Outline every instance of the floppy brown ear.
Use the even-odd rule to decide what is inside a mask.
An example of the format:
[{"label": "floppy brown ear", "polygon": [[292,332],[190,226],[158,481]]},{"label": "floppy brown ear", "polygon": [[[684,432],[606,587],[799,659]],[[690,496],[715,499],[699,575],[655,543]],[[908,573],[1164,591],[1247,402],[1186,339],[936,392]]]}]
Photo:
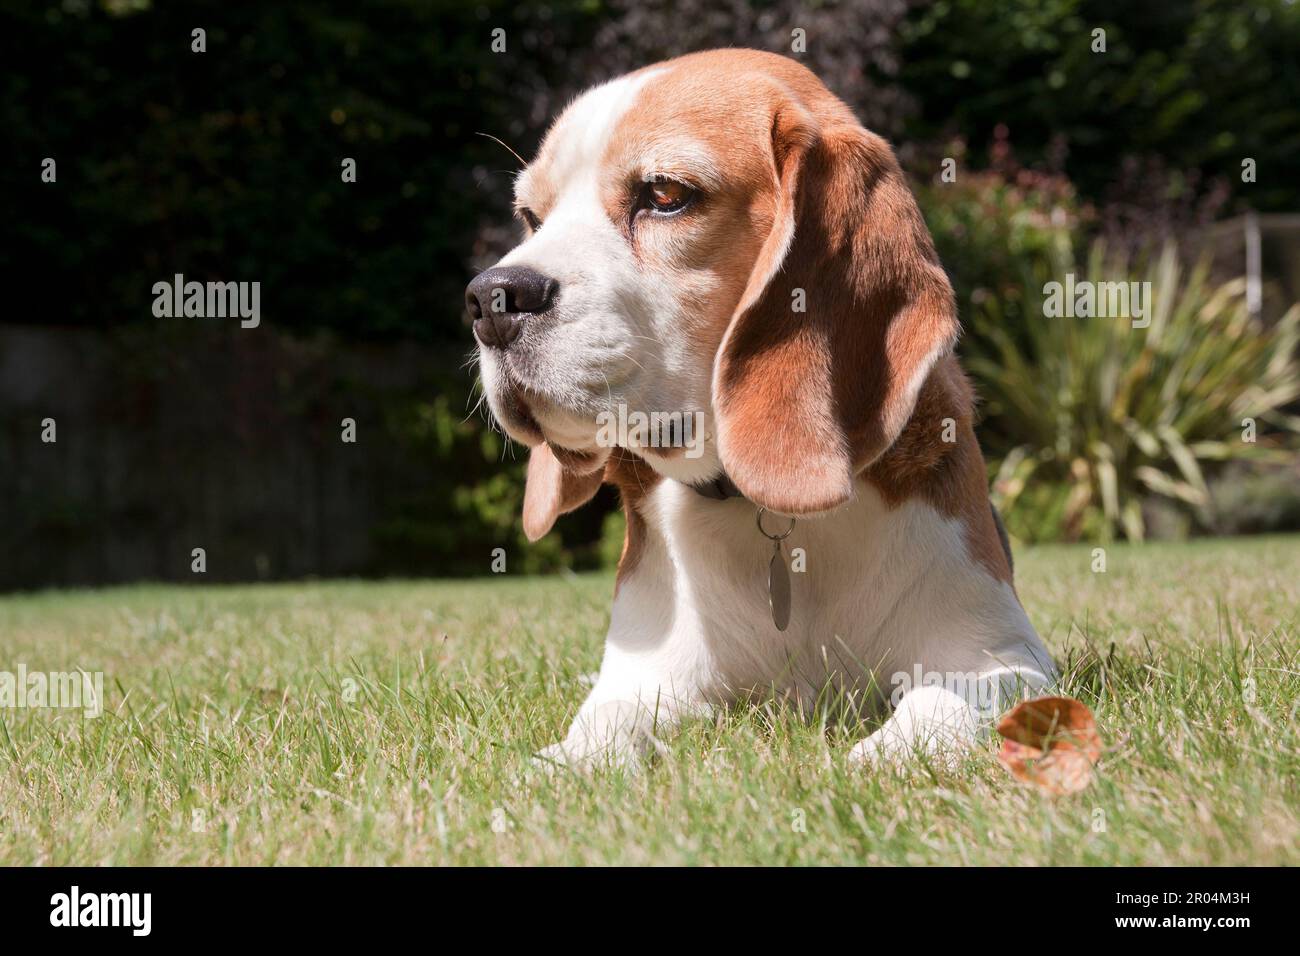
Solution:
[{"label": "floppy brown ear", "polygon": [[715,367],[714,394],[721,459],[728,475],[746,497],[764,507],[791,515],[831,509],[853,496],[853,478],[889,448],[911,416],[918,391],[936,360],[952,349],[959,332],[952,292],[921,216],[888,143],[855,123],[836,118],[822,126],[802,107],[784,107],[773,120],[773,154],[779,186],[774,224],[720,347]]},{"label": "floppy brown ear", "polygon": [[602,484],[607,455],[587,455],[554,449],[544,441],[531,448],[526,475],[526,484],[523,507],[523,528],[529,541],[537,541],[549,531],[559,515],[576,509],[591,499]]}]

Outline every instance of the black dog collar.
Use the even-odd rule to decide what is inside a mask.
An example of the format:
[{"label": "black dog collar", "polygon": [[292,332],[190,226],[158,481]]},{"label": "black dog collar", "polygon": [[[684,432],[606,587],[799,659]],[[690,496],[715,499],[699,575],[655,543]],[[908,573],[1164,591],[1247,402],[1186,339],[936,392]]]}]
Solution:
[{"label": "black dog collar", "polygon": [[717,477],[704,483],[687,485],[700,496],[716,500],[724,500],[732,498],[743,498],[744,495],[724,472]]},{"label": "black dog collar", "polygon": [[[796,518],[789,517],[789,527],[780,534],[769,533],[762,522],[767,509],[758,508],[756,514],[758,531],[773,544],[773,553],[769,563],[767,586],[769,605],[774,626],[780,631],[785,631],[789,623],[791,611],[791,589],[790,574],[782,548],[782,543],[794,530]],[[708,482],[687,485],[696,493],[707,498],[720,501],[735,498],[744,499],[744,495],[724,472]]]}]

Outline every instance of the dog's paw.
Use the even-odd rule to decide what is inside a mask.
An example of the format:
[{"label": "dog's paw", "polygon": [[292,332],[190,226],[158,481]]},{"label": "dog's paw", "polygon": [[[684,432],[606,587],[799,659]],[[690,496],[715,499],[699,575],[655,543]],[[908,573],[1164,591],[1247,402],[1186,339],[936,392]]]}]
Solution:
[{"label": "dog's paw", "polygon": [[855,745],[849,752],[850,763],[872,766],[918,761],[953,767],[962,760],[978,737],[978,723],[972,710],[960,697],[938,688],[922,688],[906,695],[894,713],[879,729]]},{"label": "dog's paw", "polygon": [[892,742],[893,738],[884,736],[883,728],[856,743],[850,750],[846,757],[851,765],[870,766],[896,761],[911,750]]},{"label": "dog's paw", "polygon": [[557,742],[541,749],[531,758],[534,764],[550,767],[565,767],[569,765],[569,755],[564,746],[564,742]]},{"label": "dog's paw", "polygon": [[569,760],[561,742],[543,748],[534,754],[529,761],[522,778],[523,782],[531,785],[550,780],[567,771],[569,767]]},{"label": "dog's paw", "polygon": [[663,744],[655,737],[654,712],[632,701],[615,700],[593,707],[576,720],[563,741],[546,747],[535,754],[532,761],[535,767],[548,773],[566,770],[584,772],[607,769],[635,772],[640,770],[653,754],[665,749]]},{"label": "dog's paw", "polygon": [[638,770],[642,759],[641,732],[636,728],[623,728],[605,725],[597,729],[586,726],[575,726],[564,741],[549,745],[536,753],[532,761],[534,766],[549,773],[566,770],[584,772],[602,769]]},{"label": "dog's paw", "polygon": [[531,759],[531,768],[550,778],[562,772],[588,773],[603,769],[616,769],[626,771],[636,771],[640,765],[639,755],[634,748],[610,743],[604,746],[587,746],[580,742],[566,740],[541,749]]},{"label": "dog's paw", "polygon": [[849,764],[872,768],[897,767],[922,764],[952,769],[958,766],[971,750],[971,740],[946,728],[929,728],[930,732],[921,736],[905,735],[886,725],[853,746],[848,755]]}]

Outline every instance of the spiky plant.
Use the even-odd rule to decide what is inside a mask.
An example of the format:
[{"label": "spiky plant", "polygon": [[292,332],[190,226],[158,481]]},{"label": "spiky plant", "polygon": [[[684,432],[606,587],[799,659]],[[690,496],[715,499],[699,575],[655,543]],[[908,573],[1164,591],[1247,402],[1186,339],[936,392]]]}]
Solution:
[{"label": "spiky plant", "polygon": [[997,296],[983,301],[967,345],[967,364],[987,405],[988,426],[983,433],[997,464],[993,495],[1014,533],[1031,540],[1060,538],[1108,541],[1120,535],[1140,541],[1146,533],[1142,502],[1154,494],[1190,512],[1212,508],[1205,475],[1214,465],[1231,459],[1286,456],[1300,425],[1284,408],[1300,394],[1300,366],[1294,357],[1300,328],[1300,303],[1270,328],[1248,314],[1242,279],[1213,285],[1204,261],[1187,271],[1171,244],[1137,262],[1112,254],[1098,241],[1080,270],[1065,249],[1027,268],[1027,285],[1042,302],[1048,298],[1045,280],[1064,281],[1067,272],[1096,284],[1133,280],[1151,283],[1145,329],[1124,317],[1050,317],[1042,310],[1010,323]]}]

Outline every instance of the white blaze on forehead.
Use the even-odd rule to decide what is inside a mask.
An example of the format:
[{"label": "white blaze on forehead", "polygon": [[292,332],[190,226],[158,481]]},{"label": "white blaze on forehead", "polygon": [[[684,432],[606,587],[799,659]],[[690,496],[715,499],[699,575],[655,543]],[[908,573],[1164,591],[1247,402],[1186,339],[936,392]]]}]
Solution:
[{"label": "white blaze on forehead", "polygon": [[592,89],[583,94],[567,108],[548,137],[547,149],[550,154],[546,174],[562,196],[575,182],[582,180],[595,181],[598,167],[606,148],[621,120],[634,105],[638,94],[648,81],[667,71],[655,69],[617,79]]}]

